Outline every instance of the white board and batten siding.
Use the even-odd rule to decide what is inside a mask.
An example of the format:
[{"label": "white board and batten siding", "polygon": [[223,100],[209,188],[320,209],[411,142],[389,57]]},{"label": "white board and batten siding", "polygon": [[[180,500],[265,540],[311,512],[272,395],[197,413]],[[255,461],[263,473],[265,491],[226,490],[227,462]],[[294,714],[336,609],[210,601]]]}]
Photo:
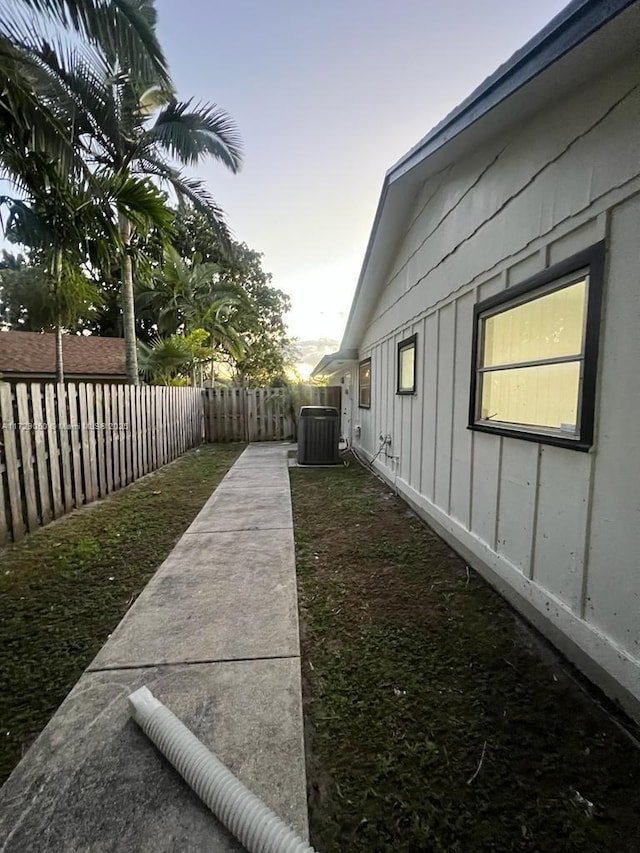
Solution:
[{"label": "white board and batten siding", "polygon": [[[372,360],[372,408],[357,408],[357,369],[353,368],[355,445],[371,458],[379,451],[379,434],[392,436],[391,445],[374,464],[414,507],[596,680],[633,708],[640,699],[640,292],[640,100],[637,63],[625,62],[527,122],[427,180],[418,194],[383,289],[362,340],[359,355]],[[594,446],[589,453],[468,430],[473,305],[604,239],[607,246],[598,374]],[[417,332],[417,392],[412,397],[395,394],[397,342]]]}]

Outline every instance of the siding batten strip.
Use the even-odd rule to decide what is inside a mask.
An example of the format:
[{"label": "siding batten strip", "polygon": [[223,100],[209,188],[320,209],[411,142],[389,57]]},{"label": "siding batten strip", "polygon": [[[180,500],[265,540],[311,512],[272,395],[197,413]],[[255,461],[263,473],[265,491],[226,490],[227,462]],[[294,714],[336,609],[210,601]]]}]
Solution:
[{"label": "siding batten strip", "polygon": [[499,435],[498,469],[497,474],[496,503],[496,509],[494,522],[493,541],[491,544],[492,551],[497,552],[498,536],[500,512],[500,505],[502,486],[502,467],[503,457],[504,437]]},{"label": "siding batten strip", "polygon": [[534,501],[531,531],[531,542],[529,556],[529,563],[527,575],[532,581],[534,577],[536,537],[537,531],[538,513],[540,494],[540,478],[541,462],[543,451],[543,445],[538,445],[535,476]]},{"label": "siding batten strip", "polygon": [[586,612],[588,596],[588,585],[590,562],[590,541],[593,507],[594,490],[595,482],[594,472],[595,456],[589,453],[589,487],[587,501],[587,508],[585,530],[584,555],[583,560],[583,572],[581,582],[581,589],[579,607],[579,614],[580,618],[588,621]]},{"label": "siding batten strip", "polygon": [[434,422],[433,461],[433,469],[432,474],[433,478],[431,495],[434,505],[436,502],[436,485],[437,463],[438,425],[439,402],[440,390],[439,386],[440,356],[441,322],[441,311],[439,308],[436,313],[437,318],[436,325],[435,371],[434,375],[436,385],[434,399]]},{"label": "siding batten strip", "polygon": [[451,516],[452,504],[452,488],[454,459],[455,417],[456,413],[455,408],[456,393],[457,367],[458,356],[457,351],[458,302],[458,298],[453,301],[453,333],[451,387],[451,413],[450,436],[449,474],[448,483],[447,515]]},{"label": "siding batten strip", "polygon": [[467,529],[471,531],[473,528],[473,518],[472,514],[473,510],[473,504],[475,457],[475,432],[471,431],[470,440],[470,461],[469,484],[468,507],[468,520]]}]

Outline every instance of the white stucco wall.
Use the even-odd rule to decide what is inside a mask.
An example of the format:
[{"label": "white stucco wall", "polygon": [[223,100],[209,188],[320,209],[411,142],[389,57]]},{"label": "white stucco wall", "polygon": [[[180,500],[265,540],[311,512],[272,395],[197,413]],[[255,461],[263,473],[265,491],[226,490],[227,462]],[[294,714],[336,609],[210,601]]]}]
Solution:
[{"label": "white stucco wall", "polygon": [[[624,63],[495,141],[429,179],[420,190],[386,282],[361,344],[360,358],[372,358],[372,407],[368,410],[354,408],[353,422],[362,425],[359,447],[371,457],[379,448],[378,434],[392,434],[392,447],[375,462],[380,472],[518,605],[543,617],[538,622],[582,666],[589,659],[621,685],[623,699],[640,698],[640,198],[640,104],[638,64]],[[587,453],[467,430],[473,305],[604,239],[607,247],[594,448]],[[396,396],[396,343],[414,333],[418,335],[416,396]]]}]

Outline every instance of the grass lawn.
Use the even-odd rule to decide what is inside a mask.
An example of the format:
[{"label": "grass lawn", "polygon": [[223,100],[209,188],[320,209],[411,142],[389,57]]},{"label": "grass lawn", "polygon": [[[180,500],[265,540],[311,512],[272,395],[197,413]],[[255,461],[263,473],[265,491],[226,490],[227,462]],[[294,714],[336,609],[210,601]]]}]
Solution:
[{"label": "grass lawn", "polygon": [[354,461],[347,469],[291,469],[301,618],[310,818],[313,844],[323,853],[344,851],[369,853],[435,851],[535,851],[595,853],[640,851],[640,751],[578,688],[538,638],[516,618],[510,608],[398,499]]},{"label": "grass lawn", "polygon": [[0,782],[4,781],[31,742],[37,736],[88,665],[242,450],[242,445],[209,445],[192,452],[105,500],[90,505],[27,537],[25,541],[0,551],[0,686]]}]

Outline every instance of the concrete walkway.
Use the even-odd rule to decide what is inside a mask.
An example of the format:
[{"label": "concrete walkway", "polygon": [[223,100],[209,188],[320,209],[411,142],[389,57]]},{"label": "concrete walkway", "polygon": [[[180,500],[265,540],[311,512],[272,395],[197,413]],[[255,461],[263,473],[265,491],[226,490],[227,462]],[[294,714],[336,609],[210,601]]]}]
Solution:
[{"label": "concrete walkway", "polygon": [[126,698],[131,691],[146,683],[253,791],[302,834],[307,835],[306,797],[294,546],[286,446],[251,445],[242,454],[0,792],[0,851],[42,853],[145,851],[241,851],[241,846],[228,835],[128,717]]}]

